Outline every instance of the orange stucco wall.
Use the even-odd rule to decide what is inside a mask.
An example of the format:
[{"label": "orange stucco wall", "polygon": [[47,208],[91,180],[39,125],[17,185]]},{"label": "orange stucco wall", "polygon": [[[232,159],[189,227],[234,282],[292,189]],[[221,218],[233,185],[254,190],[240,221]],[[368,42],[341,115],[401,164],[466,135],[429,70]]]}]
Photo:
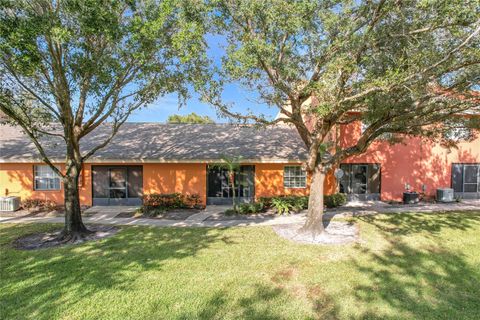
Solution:
[{"label": "orange stucco wall", "polygon": [[[177,163],[147,164],[129,163],[104,163],[100,164],[85,164],[82,171],[82,182],[80,188],[80,200],[83,205],[92,205],[92,180],[91,169],[92,165],[143,165],[143,186],[144,194],[159,193],[170,193],[177,192],[187,194],[199,194],[204,205],[206,202],[207,174],[207,164],[203,163],[185,164]],[[63,189],[55,191],[34,191],[33,186],[33,169],[34,163],[1,163],[0,168],[0,196],[8,195],[19,196],[23,199],[31,198],[49,200],[62,204],[64,198]],[[284,166],[293,164],[282,164],[263,163],[255,165],[255,197],[282,195],[308,195],[308,188],[283,188],[283,174]],[[332,189],[330,185],[334,184],[334,180],[326,180],[326,190]],[[307,178],[307,185],[311,182]]]},{"label": "orange stucco wall", "polygon": [[[154,193],[171,193],[178,192],[188,194],[198,193],[201,197],[204,204],[206,203],[206,164],[143,164],[143,188],[145,194]],[[15,196],[19,196],[23,199],[33,198],[53,201],[61,205],[64,199],[63,190],[47,191],[37,191],[33,189],[33,167],[36,163],[2,163],[0,166],[0,196],[8,195]],[[87,205],[92,205],[91,164],[85,164],[82,173],[82,182],[80,188],[80,199],[82,204]],[[103,164],[100,165],[139,165],[137,164],[115,163]]]},{"label": "orange stucco wall", "polygon": [[[452,163],[480,163],[480,137],[474,141],[459,143],[458,149],[447,149],[435,143],[419,138],[407,138],[401,143],[392,145],[385,141],[377,141],[372,144],[365,154],[348,159],[344,163],[378,163],[381,167],[381,200],[401,200],[402,194],[407,183],[415,190],[420,192],[425,184],[427,194],[433,196],[437,188],[451,186],[451,173]],[[147,163],[143,165],[143,188],[145,194],[154,193],[169,193],[178,192],[188,194],[199,194],[204,205],[206,202],[207,164],[203,163],[186,164],[174,163],[151,164]],[[33,167],[36,163],[0,163],[0,196],[8,195],[19,196],[23,199],[32,198],[43,199],[63,203],[63,190],[53,191],[33,191]],[[293,164],[257,163],[255,167],[255,198],[266,196],[283,195],[308,195],[308,188],[283,188],[283,174],[284,166]],[[83,205],[92,205],[91,164],[85,164],[82,173],[82,182],[80,188],[80,199]],[[360,135],[360,122],[341,127],[339,144],[343,147],[352,145]],[[329,173],[325,182],[325,193],[330,194],[335,192],[337,184],[333,175]],[[110,163],[105,165],[140,165],[137,163]]]},{"label": "orange stucco wall", "polygon": [[[64,198],[63,187],[59,190],[45,191],[38,191],[33,189],[33,169],[34,165],[38,164],[42,165],[44,163],[0,163],[0,196],[10,195],[11,196],[19,196],[23,199],[40,199],[53,201],[60,204],[63,203]],[[91,205],[91,192],[90,169],[87,165],[82,173],[82,182],[80,186],[80,199],[82,204]],[[63,170],[64,166],[59,164],[60,169]]]},{"label": "orange stucco wall", "polygon": [[[379,140],[373,143],[365,154],[348,159],[345,163],[379,163],[381,167],[381,200],[401,200],[407,182],[416,192],[422,192],[422,185],[426,185],[426,195],[434,196],[437,188],[451,187],[451,175],[452,163],[480,163],[480,137],[473,141],[467,142],[460,142],[457,149],[447,149],[437,143],[433,143],[425,139],[413,137],[406,137],[403,142],[393,145],[386,141]],[[360,123],[355,123],[341,128],[340,138],[340,145],[344,147],[354,144],[360,135]]]},{"label": "orange stucco wall", "polygon": [[[284,188],[283,177],[284,164],[273,164],[264,163],[260,164],[255,164],[255,198],[280,195],[304,195],[308,194],[308,188]],[[309,183],[309,179],[307,179],[307,186]]]},{"label": "orange stucco wall", "polygon": [[[297,165],[301,165],[301,163],[293,164],[282,164],[262,163],[255,165],[255,194],[256,198],[268,196],[283,195],[309,195],[310,175],[307,179],[307,188],[284,188],[283,179],[284,166]],[[324,186],[324,194],[331,194],[335,192],[336,186],[336,181],[333,175],[327,175]]]},{"label": "orange stucco wall", "polygon": [[206,164],[197,163],[199,164],[144,164],[143,167],[144,194],[159,193],[172,193],[176,192],[186,194],[198,194],[202,199],[202,203],[206,205]]}]

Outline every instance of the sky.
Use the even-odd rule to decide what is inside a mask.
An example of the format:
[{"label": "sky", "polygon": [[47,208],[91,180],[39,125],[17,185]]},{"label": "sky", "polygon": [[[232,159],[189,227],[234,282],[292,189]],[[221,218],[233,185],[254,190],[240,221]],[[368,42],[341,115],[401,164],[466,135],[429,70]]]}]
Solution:
[{"label": "sky", "polygon": [[[200,115],[207,115],[216,122],[221,123],[229,120],[218,116],[214,108],[211,105],[200,102],[197,94],[193,93],[191,97],[186,104],[179,109],[178,99],[175,94],[167,95],[159,98],[153,103],[137,111],[130,116],[128,122],[165,122],[169,115],[176,114],[185,115],[194,112]],[[255,96],[237,84],[233,84],[226,87],[223,97],[226,102],[235,104],[232,110],[240,112],[250,108],[257,114],[263,114],[267,117],[273,119],[278,112],[278,108],[266,106],[255,101]]]},{"label": "sky", "polygon": [[[137,111],[130,116],[128,121],[133,122],[165,122],[169,115],[176,114],[185,115],[194,112],[200,115],[207,115],[216,122],[228,122],[228,119],[218,116],[216,111],[211,105],[203,103],[199,100],[199,96],[192,91],[191,97],[186,104],[179,109],[178,100],[176,94],[172,94],[160,97],[153,103]],[[255,114],[262,114],[269,118],[273,119],[278,112],[277,108],[262,104],[256,101],[255,94],[248,91],[236,82],[225,87],[223,97],[225,103],[233,103],[233,110],[238,112],[248,109],[252,110]],[[226,42],[224,38],[216,35],[207,35],[206,40],[209,47],[207,54],[216,65],[220,65],[221,57],[223,53]]]}]

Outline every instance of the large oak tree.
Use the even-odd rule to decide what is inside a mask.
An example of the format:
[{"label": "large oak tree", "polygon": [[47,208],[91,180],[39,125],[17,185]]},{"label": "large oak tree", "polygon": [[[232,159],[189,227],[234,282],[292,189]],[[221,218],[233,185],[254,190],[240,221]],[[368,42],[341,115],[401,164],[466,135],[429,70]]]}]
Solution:
[{"label": "large oak tree", "polygon": [[[202,81],[202,72],[206,63],[203,37],[204,28],[198,15],[200,11],[193,2],[169,0],[3,0],[0,3],[0,108],[15,124],[20,126],[35,144],[41,157],[62,179],[65,198],[65,226],[63,236],[65,240],[75,239],[88,231],[82,221],[79,198],[78,179],[83,163],[97,151],[107,145],[132,112],[154,101],[158,96],[177,91],[181,97],[186,97],[188,85],[198,86]],[[60,138],[65,151],[65,170],[60,170],[50,159],[45,147],[49,137]],[[111,131],[110,135],[89,150],[83,150],[81,140],[107,121]]]},{"label": "large oak tree", "polygon": [[[278,108],[283,117],[272,121],[248,112],[233,112],[230,103],[220,100],[220,92],[207,92],[204,97],[227,115],[235,118],[267,125],[279,122],[288,123],[297,129],[308,150],[307,170],[312,174],[312,179],[307,220],[302,230],[315,233],[323,233],[323,186],[326,173],[333,167],[349,157],[365,152],[371,143],[379,137],[405,135],[423,136],[450,144],[454,142],[444,138],[444,132],[456,128],[474,128],[472,118],[457,115],[479,113],[479,104],[472,91],[480,80],[480,2],[476,0],[457,1],[319,0],[288,1],[284,0],[212,0],[212,17],[216,21],[217,31],[225,37],[228,44],[223,61],[222,82],[239,82],[258,96],[261,101]],[[332,148],[329,137],[333,129],[356,121],[361,121],[368,126],[353,146]]]}]

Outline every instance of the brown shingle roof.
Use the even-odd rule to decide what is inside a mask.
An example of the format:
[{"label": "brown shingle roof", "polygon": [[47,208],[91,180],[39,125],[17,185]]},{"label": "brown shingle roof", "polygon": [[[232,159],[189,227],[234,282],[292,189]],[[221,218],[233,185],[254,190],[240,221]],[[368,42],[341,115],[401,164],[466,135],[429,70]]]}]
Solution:
[{"label": "brown shingle roof", "polygon": [[[150,123],[125,123],[110,144],[96,153],[88,162],[103,161],[177,162],[218,161],[222,155],[240,156],[247,161],[279,162],[300,161],[306,159],[307,154],[305,146],[295,129],[284,125],[262,128],[229,124],[172,124]],[[40,159],[38,151],[26,135],[17,127],[2,125],[0,129],[0,162],[31,161]],[[42,139],[49,157],[61,161],[64,156],[65,144],[60,138],[48,136]],[[82,139],[81,150],[89,150],[108,136],[110,132],[109,124],[101,126]]]}]

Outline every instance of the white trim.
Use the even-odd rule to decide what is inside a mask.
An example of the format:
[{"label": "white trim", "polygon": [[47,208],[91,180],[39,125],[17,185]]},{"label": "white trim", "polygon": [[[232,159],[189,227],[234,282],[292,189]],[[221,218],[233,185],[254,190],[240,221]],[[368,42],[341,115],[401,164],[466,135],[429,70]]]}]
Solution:
[{"label": "white trim", "polygon": [[[306,189],[307,187],[307,174],[305,170],[299,165],[285,165],[283,169],[283,185],[285,189]],[[291,178],[300,179],[298,178],[304,179],[304,184],[300,186],[287,186],[286,183],[286,178]],[[285,176],[287,167],[288,168],[300,168],[300,171],[301,175],[295,176],[291,176],[287,177]]]},{"label": "white trim", "polygon": [[[134,163],[189,163],[187,164],[196,163],[204,163],[209,164],[214,163],[218,163],[224,161],[221,159],[195,159],[181,160],[153,159],[132,159],[128,160],[124,159],[91,159],[87,161],[86,160],[85,164],[107,163],[119,163],[123,164]],[[297,164],[302,163],[306,160],[282,159],[265,159],[241,159],[242,164],[245,163],[264,163],[287,164]],[[44,163],[41,159],[28,158],[26,159],[0,159],[0,163],[10,164],[13,163]],[[64,160],[60,159],[51,159],[51,163],[64,163]]]},{"label": "white trim", "polygon": [[[62,189],[62,182],[60,176],[55,172],[53,170],[49,165],[45,164],[37,164],[33,165],[33,190],[36,191],[58,191]],[[38,187],[38,185],[37,181],[42,179],[51,180],[58,180],[58,188],[56,187],[51,187],[53,188],[48,187],[44,188]],[[39,169],[48,169],[47,172],[42,172],[47,174],[46,176],[42,176],[39,171],[42,171]]]}]

